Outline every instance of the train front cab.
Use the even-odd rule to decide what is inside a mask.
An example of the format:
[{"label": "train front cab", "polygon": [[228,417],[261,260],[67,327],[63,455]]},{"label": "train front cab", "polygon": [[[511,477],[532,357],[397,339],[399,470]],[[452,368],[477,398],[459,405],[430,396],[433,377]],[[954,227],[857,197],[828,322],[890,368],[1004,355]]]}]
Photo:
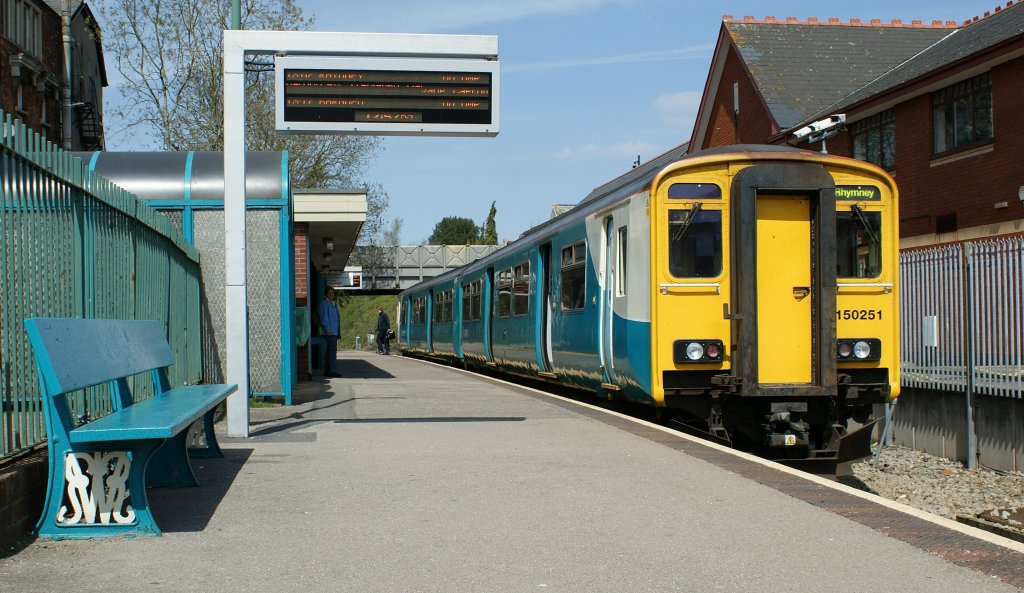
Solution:
[{"label": "train front cab", "polygon": [[862,455],[870,442],[870,430],[847,432],[849,418],[862,422],[870,416],[872,405],[898,395],[897,213],[895,184],[884,172],[858,161],[800,152],[698,156],[666,170],[654,182],[651,220],[653,384],[662,404],[705,422],[708,432],[730,442],[740,440],[767,448],[777,458],[823,457]]}]

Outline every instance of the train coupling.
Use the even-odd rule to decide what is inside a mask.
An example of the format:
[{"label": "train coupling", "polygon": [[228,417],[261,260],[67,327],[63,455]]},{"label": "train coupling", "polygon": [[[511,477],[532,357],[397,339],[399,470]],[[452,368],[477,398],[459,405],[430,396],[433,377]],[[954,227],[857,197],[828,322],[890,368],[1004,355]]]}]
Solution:
[{"label": "train coupling", "polygon": [[763,426],[764,434],[764,445],[770,449],[777,449],[806,450],[810,445],[810,424],[802,419],[808,408],[806,402],[773,402],[771,406],[770,413],[766,418],[766,422]]}]

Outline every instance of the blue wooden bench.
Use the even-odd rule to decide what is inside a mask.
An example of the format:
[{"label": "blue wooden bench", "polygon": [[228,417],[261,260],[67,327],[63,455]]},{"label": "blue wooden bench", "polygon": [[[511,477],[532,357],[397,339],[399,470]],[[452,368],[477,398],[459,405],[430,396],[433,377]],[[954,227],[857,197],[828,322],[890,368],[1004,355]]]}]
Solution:
[{"label": "blue wooden bench", "polygon": [[[42,536],[58,539],[128,534],[160,534],[147,500],[146,486],[181,487],[199,485],[189,462],[190,450],[194,456],[217,456],[221,455],[213,429],[213,409],[238,387],[234,385],[199,385],[170,388],[166,368],[175,362],[161,322],[50,318],[34,318],[24,321],[36,360],[41,388],[49,451],[49,474],[46,501],[36,530]],[[75,419],[67,398],[73,392],[103,384],[109,385],[112,414],[92,419]],[[147,372],[152,382],[155,396],[135,402],[127,378]],[[202,418],[206,447],[200,450],[189,449],[189,427]]]}]

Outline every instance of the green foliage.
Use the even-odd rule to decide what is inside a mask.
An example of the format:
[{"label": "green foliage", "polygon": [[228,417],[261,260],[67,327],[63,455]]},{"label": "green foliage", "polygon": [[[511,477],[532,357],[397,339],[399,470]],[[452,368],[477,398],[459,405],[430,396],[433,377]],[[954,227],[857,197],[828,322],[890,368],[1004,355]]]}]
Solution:
[{"label": "green foliage", "polygon": [[383,307],[391,322],[392,328],[396,328],[397,307],[399,300],[397,295],[372,295],[356,294],[346,291],[339,291],[343,293],[338,298],[341,326],[338,349],[354,349],[356,336],[360,337],[360,342],[362,350],[375,350],[374,342],[368,342],[367,335],[376,333],[377,317],[377,306]]},{"label": "green foliage", "polygon": [[477,244],[479,239],[479,229],[471,218],[448,216],[435,225],[433,232],[427,242],[432,245],[460,245]]},{"label": "green foliage", "polygon": [[496,202],[492,200],[492,204],[487,219],[480,232],[479,244],[486,245],[494,245],[498,243],[498,236],[496,228]]}]

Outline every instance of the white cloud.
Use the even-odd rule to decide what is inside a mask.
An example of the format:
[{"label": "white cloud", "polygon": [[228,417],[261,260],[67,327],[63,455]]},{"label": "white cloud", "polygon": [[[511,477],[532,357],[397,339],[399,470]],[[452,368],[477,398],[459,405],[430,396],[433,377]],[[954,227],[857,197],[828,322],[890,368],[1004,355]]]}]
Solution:
[{"label": "white cloud", "polygon": [[441,3],[423,2],[419,0],[378,0],[360,5],[358,11],[339,14],[332,0],[321,2],[310,2],[305,12],[318,15],[317,27],[333,28],[335,17],[344,23],[343,30],[425,32],[429,32],[537,17],[587,13],[609,6],[634,6],[639,0],[454,0]]},{"label": "white cloud", "polygon": [[584,66],[599,66],[603,65],[648,62],[688,59],[703,59],[708,57],[713,49],[712,45],[701,45],[667,50],[605,56],[559,61],[504,65],[502,69],[502,73],[551,69],[572,68]]},{"label": "white cloud", "polygon": [[688,130],[693,127],[703,93],[692,91],[682,91],[677,93],[660,95],[654,100],[654,108],[670,126]]},{"label": "white cloud", "polygon": [[629,158],[631,163],[639,154],[642,160],[646,160],[662,150],[644,141],[631,141],[616,144],[604,145],[589,144],[581,147],[566,147],[555,153],[552,158],[563,160],[585,161],[590,160],[602,160],[610,158],[623,157]]}]

